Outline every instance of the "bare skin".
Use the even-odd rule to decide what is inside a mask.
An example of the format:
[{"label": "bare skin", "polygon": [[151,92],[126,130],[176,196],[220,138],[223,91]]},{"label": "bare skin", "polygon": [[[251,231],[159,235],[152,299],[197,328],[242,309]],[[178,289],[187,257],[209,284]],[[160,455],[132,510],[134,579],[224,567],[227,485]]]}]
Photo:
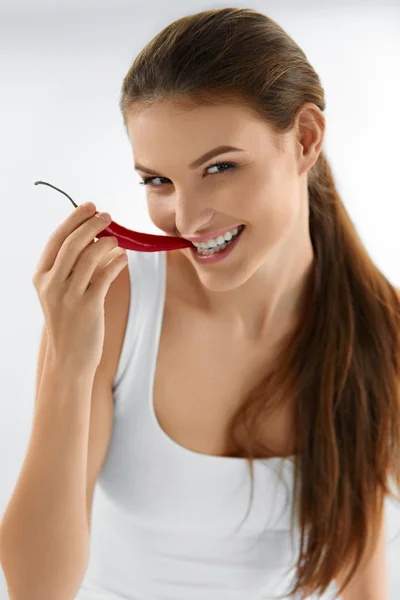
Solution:
[{"label": "bare skin", "polygon": [[[284,152],[274,146],[269,128],[242,107],[227,104],[209,107],[198,107],[188,112],[182,112],[168,102],[161,102],[129,118],[127,125],[136,163],[152,170],[151,174],[137,169],[142,178],[153,177],[154,187],[146,185],[149,215],[156,226],[168,234],[185,237],[206,234],[243,223],[247,226],[237,248],[225,261],[212,265],[198,265],[188,248],[167,253],[167,291],[154,386],[154,406],[159,423],[168,436],[180,445],[196,452],[220,456],[229,455],[225,436],[228,419],[241,401],[242,390],[250,388],[254,378],[264,372],[274,357],[280,341],[298,323],[298,310],[314,258],[308,224],[307,173],[316,161],[322,148],[325,126],[324,116],[314,104],[308,103],[298,112],[295,127],[283,137]],[[280,457],[291,453],[291,420],[293,411],[289,401],[265,425],[263,439]],[[244,149],[215,156],[193,171],[188,164],[207,151],[223,143]],[[219,175],[225,168],[211,167],[216,161],[234,163],[238,166]],[[127,302],[129,287],[128,269],[124,269],[123,278],[126,293],[121,301]],[[119,329],[122,336],[125,322]]]}]

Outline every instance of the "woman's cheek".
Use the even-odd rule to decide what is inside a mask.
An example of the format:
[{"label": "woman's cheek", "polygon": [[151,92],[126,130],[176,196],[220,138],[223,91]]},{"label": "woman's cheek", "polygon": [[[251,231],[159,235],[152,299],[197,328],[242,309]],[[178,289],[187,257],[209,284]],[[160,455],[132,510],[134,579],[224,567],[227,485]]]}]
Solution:
[{"label": "woman's cheek", "polygon": [[277,194],[272,191],[265,190],[263,194],[259,194],[252,206],[251,214],[248,215],[249,223],[254,227],[253,231],[262,246],[271,249],[279,244],[293,226],[296,216],[295,202],[290,198],[284,195]]}]

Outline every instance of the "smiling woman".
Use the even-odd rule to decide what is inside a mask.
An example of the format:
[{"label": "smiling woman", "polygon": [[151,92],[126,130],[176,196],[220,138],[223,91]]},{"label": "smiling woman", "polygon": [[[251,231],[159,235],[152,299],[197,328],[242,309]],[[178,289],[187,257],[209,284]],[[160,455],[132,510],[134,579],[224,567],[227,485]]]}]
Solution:
[{"label": "smiling woman", "polygon": [[[57,482],[66,481],[65,472],[70,467],[70,503],[59,497],[68,520],[52,516],[59,539],[58,570],[52,581],[54,591],[70,581],[63,596],[70,599],[87,554],[86,515],[92,536],[87,582],[100,587],[99,596],[118,599],[231,600],[323,597],[335,584],[344,600],[387,600],[382,507],[394,481],[400,491],[400,298],[396,289],[370,257],[340,197],[324,148],[326,99],[319,76],[298,44],[274,20],[252,9],[222,8],[188,15],[166,26],[140,51],[123,80],[120,108],[153,223],[167,234],[198,241],[205,258],[191,245],[168,252],[127,252],[128,263],[114,283],[106,305],[107,347],[91,403],[87,402],[79,426],[70,418],[58,419],[61,428],[45,427],[55,449],[65,445],[65,461]],[[17,588],[31,562],[31,582],[43,566],[38,535],[45,529],[32,525],[32,507],[23,488],[21,495],[29,509],[16,535],[7,534],[8,567]],[[63,409],[90,395],[86,382],[80,395],[75,389],[64,398]],[[98,474],[102,493],[90,524],[91,496]],[[44,524],[43,496],[33,468],[30,477]],[[43,450],[40,457],[47,471],[59,454]],[[33,533],[30,553],[26,551],[24,532],[29,523]],[[69,535],[73,505],[80,518]],[[63,537],[74,540],[76,552],[68,552]],[[75,600],[95,600],[96,592]],[[90,405],[90,437],[82,423],[88,423]],[[18,523],[21,509],[8,522]],[[53,301],[55,321],[60,307]],[[75,464],[70,448],[75,440]],[[64,568],[71,556],[71,573]]]},{"label": "smiling woman", "polygon": [[[350,599],[377,576],[376,564],[383,565],[382,558],[365,563],[381,531],[382,499],[392,494],[388,484],[391,477],[400,489],[400,302],[397,291],[369,256],[341,200],[323,147],[325,96],[320,80],[301,48],[273,20],[253,10],[228,8],[189,15],[164,28],[140,53],[124,78],[120,106],[138,170],[144,175],[150,217],[156,226],[170,234],[213,241],[214,233],[246,225],[224,260],[201,262],[192,250],[180,250],[169,275],[186,301],[167,305],[175,316],[168,319],[168,349],[179,348],[179,336],[198,359],[191,370],[189,356],[166,369],[175,383],[166,400],[168,379],[164,380],[157,408],[170,435],[189,446],[247,460],[253,481],[253,463],[258,457],[291,456],[295,457],[292,527],[296,516],[301,540],[296,567],[296,579],[289,594],[323,594],[335,579]],[[229,397],[229,412],[222,444],[217,444],[215,405]],[[208,316],[212,326],[197,327],[198,316],[189,306]],[[190,335],[184,336],[185,314],[191,314]],[[202,424],[192,428],[186,410]],[[210,431],[208,447],[199,433]],[[184,387],[181,382],[184,372],[192,384]],[[219,383],[218,372],[227,373],[224,384]],[[199,401],[188,401],[196,389]],[[224,364],[218,362],[218,352],[224,353]],[[233,349],[242,349],[239,359]],[[222,349],[217,340],[226,340]]]},{"label": "smiling woman", "polygon": [[[319,78],[304,53],[275,21],[253,10],[228,8],[189,15],[164,28],[140,53],[124,78],[120,106],[138,170],[144,177],[150,217],[166,233],[204,239],[213,251],[217,233],[246,225],[236,242],[223,251],[222,260],[200,260],[193,250],[179,250],[169,273],[184,300],[179,303],[180,310],[168,301],[168,348],[178,348],[181,339],[197,358],[191,370],[189,356],[167,369],[176,385],[168,395],[171,405],[159,398],[158,412],[171,435],[203,451],[207,446],[199,432],[214,431],[209,446],[228,456],[247,459],[253,479],[253,463],[258,457],[293,456],[295,460],[292,525],[296,516],[301,536],[293,594],[323,594],[334,580],[359,591],[367,579],[366,560],[381,532],[382,499],[392,493],[387,484],[391,476],[400,488],[400,302],[397,291],[368,255],[340,197],[323,146],[325,127],[325,95]],[[222,398],[231,399],[223,443],[217,445],[215,406],[224,406]],[[193,306],[213,324],[198,326]],[[203,425],[196,428],[184,416],[187,409]],[[185,313],[191,315],[190,335],[184,336]],[[192,384],[184,388],[180,368]],[[199,392],[199,402],[189,402],[195,390]],[[219,382],[218,372],[227,373],[224,384]],[[224,352],[223,364],[218,362],[218,352]],[[167,381],[163,381],[163,394],[167,396]],[[218,345],[221,338],[225,340],[224,350]]]}]

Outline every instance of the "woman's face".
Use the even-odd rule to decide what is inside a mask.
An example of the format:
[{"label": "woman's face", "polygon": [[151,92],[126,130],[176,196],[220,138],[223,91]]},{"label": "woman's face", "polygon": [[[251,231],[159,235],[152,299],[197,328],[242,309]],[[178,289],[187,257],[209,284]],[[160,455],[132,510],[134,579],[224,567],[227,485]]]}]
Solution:
[{"label": "woman's face", "polygon": [[[244,107],[230,104],[196,107],[189,111],[182,111],[168,101],[156,103],[136,115],[132,114],[127,120],[127,129],[134,153],[138,173],[143,179],[154,178],[145,186],[150,218],[157,227],[172,236],[189,237],[204,235],[209,239],[213,237],[213,232],[222,229],[229,230],[241,224],[246,226],[236,247],[226,260],[208,267],[198,264],[190,248],[180,250],[194,266],[203,283],[216,291],[231,288],[241,284],[264,262],[268,256],[290,233],[296,224],[302,201],[302,190],[306,189],[299,166],[300,145],[292,131],[282,137],[283,150],[279,150],[274,143],[270,128]],[[206,152],[221,145],[230,145],[240,149],[218,154],[201,165],[191,169],[190,164]],[[216,161],[232,164],[218,167],[212,166]],[[144,172],[139,165],[149,170]]]}]

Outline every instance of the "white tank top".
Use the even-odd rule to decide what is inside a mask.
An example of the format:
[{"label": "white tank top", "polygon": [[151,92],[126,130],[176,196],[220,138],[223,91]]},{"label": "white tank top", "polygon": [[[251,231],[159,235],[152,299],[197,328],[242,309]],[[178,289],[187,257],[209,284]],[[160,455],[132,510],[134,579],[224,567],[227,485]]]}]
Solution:
[{"label": "white tank top", "polygon": [[250,506],[250,473],[245,459],[204,455],[182,447],[167,436],[158,423],[153,409],[153,385],[164,307],[166,287],[166,252],[143,253],[127,250],[131,288],[129,314],[119,362],[113,385],[114,399],[114,416],[112,438],[107,456],[95,488],[93,501],[89,565],[76,600],[272,600],[278,595],[285,597],[293,580],[298,540],[296,523],[293,544],[290,535],[290,513],[292,505],[294,457],[254,460],[254,497]]}]

